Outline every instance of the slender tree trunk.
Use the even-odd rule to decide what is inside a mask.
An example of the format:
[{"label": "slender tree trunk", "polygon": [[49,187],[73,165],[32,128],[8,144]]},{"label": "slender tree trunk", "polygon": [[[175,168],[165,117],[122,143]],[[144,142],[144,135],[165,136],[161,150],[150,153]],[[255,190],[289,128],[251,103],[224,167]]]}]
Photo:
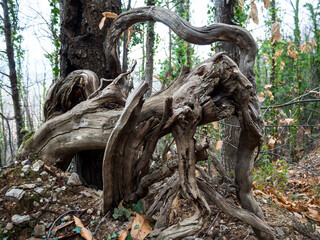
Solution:
[{"label": "slender tree trunk", "polygon": [[[4,117],[1,116],[1,135],[3,139],[2,138],[3,146],[3,154],[1,156],[0,161],[1,167],[3,162],[4,163],[5,163],[7,152],[7,140],[6,135],[4,131],[5,131],[5,128]],[[4,112],[2,99],[2,95],[0,90],[0,110],[3,115]]]},{"label": "slender tree trunk", "polygon": [[[270,79],[270,83],[274,86],[275,84],[276,74],[276,70],[275,57],[274,59],[275,54],[276,42],[278,41],[275,41],[272,45],[271,47],[272,51],[272,56],[271,61],[272,67]],[[276,15],[275,0],[271,0],[271,18],[273,24],[276,20]]]},{"label": "slender tree trunk", "polygon": [[[154,43],[155,39],[154,26],[154,22],[148,21],[147,26],[147,31],[146,50],[146,81],[149,85],[149,89],[146,94],[147,96],[151,96],[152,92],[153,73],[154,57]],[[153,0],[148,0],[147,5],[148,6],[150,6],[155,5],[155,1]]]},{"label": "slender tree trunk", "polygon": [[[122,68],[122,72],[127,72],[128,62],[128,35],[127,31],[124,32],[123,45],[123,57]],[[129,0],[128,3],[126,11],[130,10],[131,6],[131,0]]]},{"label": "slender tree trunk", "polygon": [[[191,48],[190,43],[186,42],[186,46],[187,58],[187,65],[190,69],[192,68],[191,63],[192,65],[191,56]],[[186,19],[189,23],[190,21],[190,0],[186,0],[185,8],[186,14]]]},{"label": "slender tree trunk", "polygon": [[[168,63],[169,67],[168,72],[168,81],[169,85],[171,83],[172,73],[172,65],[171,67],[172,63],[172,31],[170,27],[169,29],[169,58]],[[169,0],[167,0],[167,8],[170,9],[169,4]]]},{"label": "slender tree trunk", "polygon": [[12,40],[12,32],[11,30],[12,28],[9,16],[8,2],[7,0],[3,0],[2,2],[2,6],[4,15],[4,30],[6,45],[6,52],[8,60],[9,68],[9,73],[11,86],[11,90],[14,109],[15,119],[16,123],[17,139],[18,146],[20,146],[22,142],[23,134],[22,136],[21,131],[23,127],[23,121],[21,107],[17,76],[16,67],[14,56],[14,52]]},{"label": "slender tree trunk", "polygon": [[[237,158],[237,150],[235,146],[238,146],[238,142],[240,132],[239,131],[239,122],[236,116],[231,116],[225,120],[225,124],[223,127],[223,134],[222,138],[224,143],[222,149],[222,155],[223,163],[227,171],[234,171]],[[232,24],[232,20],[234,17],[234,12],[235,0],[226,1],[224,0],[216,0],[215,3],[215,18],[217,23],[221,23]],[[216,46],[216,52],[224,52],[238,64],[239,64],[239,49],[232,43],[222,42]]]},{"label": "slender tree trunk", "polygon": [[[99,23],[102,18],[102,12],[112,12],[117,14],[121,13],[121,0],[106,1],[102,0],[60,0],[60,6],[61,10],[60,14],[61,18],[61,59],[60,76],[64,78],[71,72],[80,69],[88,69],[96,73],[99,78],[115,78],[118,74],[113,59],[106,59],[104,48],[104,43],[106,35],[112,21],[112,19],[107,19],[102,30],[98,28]],[[75,168],[79,175],[85,180],[88,185],[94,185],[101,189],[102,187],[102,159],[104,150],[95,150],[93,151],[86,151],[78,153],[74,162]]]}]

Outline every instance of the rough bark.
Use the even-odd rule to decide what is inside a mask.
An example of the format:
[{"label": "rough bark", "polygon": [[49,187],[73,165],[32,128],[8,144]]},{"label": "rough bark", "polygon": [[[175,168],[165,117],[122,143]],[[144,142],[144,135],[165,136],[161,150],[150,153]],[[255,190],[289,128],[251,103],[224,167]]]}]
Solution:
[{"label": "rough bark", "polygon": [[104,27],[101,31],[98,26],[102,17],[101,13],[106,11],[113,12],[117,14],[121,14],[121,1],[119,0],[108,1],[98,0],[60,0],[61,16],[61,32],[60,36],[61,44],[61,51],[60,76],[64,78],[70,73],[75,70],[86,69],[93,71],[97,74],[99,78],[114,78],[117,76],[112,59],[107,59],[102,50],[103,48],[103,43],[108,31],[112,19],[107,19]]},{"label": "rough bark", "polygon": [[[240,133],[239,122],[236,116],[232,116],[224,120],[226,125],[223,125],[222,138],[224,142],[221,153],[224,166],[228,172],[234,172],[237,159],[237,149],[233,146],[238,146]],[[224,0],[216,0],[215,3],[215,19],[217,23],[222,23],[234,25],[232,21],[234,18],[234,14],[235,0],[226,1]],[[215,49],[216,53],[220,52],[224,52],[232,59],[238,64],[239,62],[239,49],[235,44],[226,42],[220,42]]]},{"label": "rough bark", "polygon": [[[153,77],[154,57],[154,45],[155,37],[154,26],[154,22],[150,21],[148,21],[147,24],[147,29],[146,48],[146,67],[145,80],[149,85],[149,89],[146,95],[149,96],[151,96],[152,92],[153,82]],[[148,6],[151,6],[155,5],[155,1],[153,0],[148,0],[147,3]]]},{"label": "rough bark", "polygon": [[23,138],[21,131],[23,128],[23,120],[21,107],[21,103],[18,85],[18,81],[15,62],[14,56],[14,52],[12,38],[12,28],[9,15],[8,2],[7,0],[3,0],[1,3],[3,10],[4,31],[6,46],[6,53],[8,61],[9,69],[9,77],[13,103],[15,118],[16,125],[17,139],[18,146],[20,146],[22,142]]},{"label": "rough bark", "polygon": [[[121,0],[108,1],[100,0],[60,0],[61,15],[61,29],[60,37],[61,43],[60,60],[60,76],[64,79],[72,72],[76,70],[85,69],[93,71],[100,78],[115,78],[118,74],[115,70],[113,59],[107,59],[103,51],[104,40],[107,34],[112,19],[106,19],[104,27],[101,31],[98,26],[102,16],[102,12],[108,11],[121,14]],[[92,180],[96,178],[92,169],[96,169],[101,172],[102,159],[103,153],[96,151],[87,152],[77,153],[74,163],[77,172],[88,184],[92,184]],[[96,186],[102,186],[101,176],[99,176],[100,181],[95,183]],[[70,98],[75,99],[72,107],[76,104],[78,99],[84,96]],[[97,159],[97,162],[92,162],[91,159]]]}]

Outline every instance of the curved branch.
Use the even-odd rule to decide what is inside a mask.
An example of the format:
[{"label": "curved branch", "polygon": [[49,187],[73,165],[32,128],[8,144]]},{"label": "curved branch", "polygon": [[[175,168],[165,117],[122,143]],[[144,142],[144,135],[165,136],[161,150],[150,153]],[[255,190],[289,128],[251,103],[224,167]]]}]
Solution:
[{"label": "curved branch", "polygon": [[320,101],[320,99],[304,99],[306,100],[294,101],[288,102],[283,104],[270,106],[264,106],[260,108],[263,109],[278,108],[283,107],[295,104],[303,103],[308,102],[316,102]]},{"label": "curved branch", "polygon": [[253,83],[255,79],[252,79],[254,75],[253,69],[256,52],[256,44],[251,34],[243,28],[233,25],[222,24],[220,23],[209,25],[211,26],[197,27],[193,26],[185,20],[169,10],[156,6],[144,7],[130,10],[119,15],[113,22],[109,30],[108,36],[105,42],[106,60],[111,57],[115,60],[118,73],[121,74],[121,68],[120,63],[116,49],[117,38],[129,27],[135,23],[147,21],[155,21],[160,22],[166,25],[176,33],[180,37],[186,41],[194,44],[205,45],[218,41],[225,41],[232,42],[238,46],[242,53],[240,57],[240,63],[239,67],[244,75]]}]

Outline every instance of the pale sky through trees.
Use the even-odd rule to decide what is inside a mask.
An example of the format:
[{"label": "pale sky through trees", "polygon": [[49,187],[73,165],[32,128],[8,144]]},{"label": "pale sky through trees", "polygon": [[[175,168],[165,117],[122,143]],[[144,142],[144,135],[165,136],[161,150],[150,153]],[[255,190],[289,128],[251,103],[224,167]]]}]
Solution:
[{"label": "pale sky through trees", "polygon": [[[25,0],[20,2],[20,9],[19,18],[21,22],[21,26],[25,28],[23,32],[24,41],[22,47],[25,51],[25,59],[23,65],[23,81],[25,84],[27,78],[29,78],[28,84],[32,93],[31,98],[31,104],[36,104],[39,100],[39,94],[41,97],[41,91],[37,82],[42,82],[45,78],[47,90],[51,83],[52,77],[51,68],[49,62],[44,56],[46,51],[51,52],[53,48],[48,36],[49,35],[45,21],[49,21],[50,15],[50,11],[49,2],[45,0]],[[209,0],[198,0],[196,1],[191,1],[191,21],[192,25],[199,26],[207,25],[208,19],[207,11],[208,4],[213,5]],[[280,17],[283,21],[281,24],[281,31],[284,37],[293,34],[293,10],[289,0],[280,1]],[[159,73],[159,59],[163,60],[168,54],[168,28],[162,24],[156,23],[156,31],[159,35],[161,39],[160,43],[156,52],[155,67],[155,74]],[[267,10],[263,8],[263,2],[257,2],[259,13],[260,22],[258,26],[250,20],[247,29],[251,31],[255,39],[261,39],[270,38],[264,24],[264,20],[267,14]],[[312,1],[300,0],[300,27],[302,38],[306,35],[310,35],[310,22],[306,8],[303,7],[307,2],[315,4],[315,0]],[[201,61],[207,58],[210,52],[210,46],[195,46],[195,52]],[[129,55],[129,59],[142,57],[141,45],[130,50]],[[144,0],[132,0],[132,7],[139,7],[144,6]],[[11,99],[4,92],[5,101],[10,105]],[[5,73],[5,64],[1,63],[0,66]],[[125,7],[128,1],[123,1]],[[155,78],[154,82],[159,82]]]}]

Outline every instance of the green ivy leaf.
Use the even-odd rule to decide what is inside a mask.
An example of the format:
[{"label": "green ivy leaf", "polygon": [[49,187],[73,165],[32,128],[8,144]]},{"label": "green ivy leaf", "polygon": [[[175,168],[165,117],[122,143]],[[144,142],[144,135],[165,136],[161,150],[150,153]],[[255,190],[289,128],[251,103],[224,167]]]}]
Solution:
[{"label": "green ivy leaf", "polygon": [[113,233],[111,237],[113,239],[118,237],[116,233]]},{"label": "green ivy leaf", "polygon": [[136,230],[140,228],[139,224],[135,225],[134,229]]},{"label": "green ivy leaf", "polygon": [[83,227],[79,227],[77,226],[72,230],[76,233],[80,233],[80,232],[82,228]]},{"label": "green ivy leaf", "polygon": [[141,200],[139,200],[136,204],[132,204],[132,210],[137,211],[135,212],[142,213],[143,211],[143,204]]}]

